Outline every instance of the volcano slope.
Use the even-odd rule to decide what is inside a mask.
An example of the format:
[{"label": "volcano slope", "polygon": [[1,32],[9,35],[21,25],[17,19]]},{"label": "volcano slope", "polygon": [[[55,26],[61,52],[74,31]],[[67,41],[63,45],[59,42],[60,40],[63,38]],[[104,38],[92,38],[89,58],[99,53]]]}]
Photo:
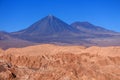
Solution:
[{"label": "volcano slope", "polygon": [[79,46],[60,46],[56,45],[44,44],[45,45],[40,45],[27,47],[21,48],[13,48],[5,50],[0,49],[0,80],[120,80],[120,46],[119,46],[113,47],[115,46],[107,47],[99,47],[95,46],[86,48],[87,47]]}]

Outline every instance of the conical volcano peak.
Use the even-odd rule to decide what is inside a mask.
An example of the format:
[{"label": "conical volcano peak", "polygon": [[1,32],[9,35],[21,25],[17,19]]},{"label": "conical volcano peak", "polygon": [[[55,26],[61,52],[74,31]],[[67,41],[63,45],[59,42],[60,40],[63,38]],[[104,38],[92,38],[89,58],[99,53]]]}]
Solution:
[{"label": "conical volcano peak", "polygon": [[56,17],[50,14],[48,16],[47,15],[45,19],[50,20],[56,19]]},{"label": "conical volcano peak", "polygon": [[69,32],[73,32],[77,29],[75,29],[69,25],[58,18],[52,15],[49,15],[36,22],[26,29],[25,29],[21,31],[18,32],[22,33],[21,36],[22,34],[29,35],[34,35],[38,36],[39,34],[39,36],[41,35],[45,35],[49,36],[47,35],[59,34],[57,35],[61,34],[65,34]]},{"label": "conical volcano peak", "polygon": [[55,17],[51,14],[49,14],[48,17],[50,18]]}]

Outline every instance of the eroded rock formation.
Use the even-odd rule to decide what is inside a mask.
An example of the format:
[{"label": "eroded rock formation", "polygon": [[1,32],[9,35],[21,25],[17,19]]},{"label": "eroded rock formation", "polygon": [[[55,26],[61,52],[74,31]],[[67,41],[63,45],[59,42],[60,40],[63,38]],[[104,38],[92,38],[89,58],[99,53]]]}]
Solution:
[{"label": "eroded rock formation", "polygon": [[80,46],[64,46],[46,45],[37,45],[39,46],[34,46],[22,48],[16,48],[7,50],[2,52],[0,56],[0,61],[1,59],[0,66],[0,76],[2,80],[46,80],[120,80],[120,47],[93,47],[87,48]]}]

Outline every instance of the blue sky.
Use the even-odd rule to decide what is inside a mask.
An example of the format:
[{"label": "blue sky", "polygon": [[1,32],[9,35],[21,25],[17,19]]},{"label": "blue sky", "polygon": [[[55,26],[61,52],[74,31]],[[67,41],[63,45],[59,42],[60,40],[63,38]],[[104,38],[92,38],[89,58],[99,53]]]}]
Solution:
[{"label": "blue sky", "polygon": [[28,27],[35,22],[48,15],[51,14],[55,16],[68,23],[69,24],[73,23],[75,21],[79,21],[84,22],[82,21],[87,21],[95,25],[101,26],[108,29],[120,32],[120,0],[0,0],[0,31],[6,31],[11,32],[16,31],[27,28]]}]

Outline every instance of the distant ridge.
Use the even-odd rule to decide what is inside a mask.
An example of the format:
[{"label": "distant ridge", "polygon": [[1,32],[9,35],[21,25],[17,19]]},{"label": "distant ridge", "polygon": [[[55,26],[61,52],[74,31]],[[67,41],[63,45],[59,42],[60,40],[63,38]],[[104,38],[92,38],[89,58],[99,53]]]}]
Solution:
[{"label": "distant ridge", "polygon": [[35,43],[24,40],[20,39],[10,36],[10,35],[11,34],[6,32],[0,31],[0,48],[5,49],[14,47],[15,48],[28,46],[33,45],[37,45]]},{"label": "distant ridge", "polygon": [[75,28],[76,28],[81,31],[92,33],[101,34],[108,34],[112,33],[113,35],[113,33],[116,34],[116,32],[109,30],[106,29],[102,27],[98,26],[96,26],[88,22],[81,22],[77,21],[79,22],[75,22],[70,25],[73,26]]}]

